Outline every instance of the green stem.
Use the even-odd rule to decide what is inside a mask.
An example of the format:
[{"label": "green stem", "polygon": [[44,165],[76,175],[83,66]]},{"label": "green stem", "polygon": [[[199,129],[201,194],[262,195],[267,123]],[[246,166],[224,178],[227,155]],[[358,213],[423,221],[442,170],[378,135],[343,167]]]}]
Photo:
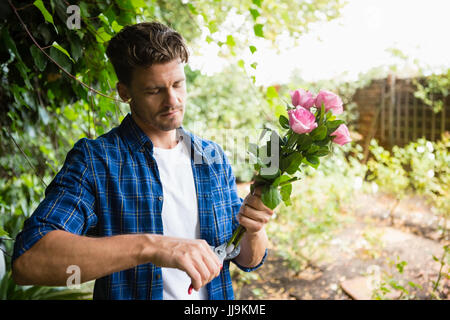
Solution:
[{"label": "green stem", "polygon": [[227,246],[227,247],[233,243],[236,248],[237,246],[242,238],[242,237],[246,230],[243,226],[239,225],[234,232],[230,240],[228,241]]},{"label": "green stem", "polygon": [[441,280],[443,267],[445,266],[445,259],[448,249],[448,247],[446,246],[444,246],[444,252],[440,261],[440,269],[438,275],[438,277],[435,283],[433,288],[433,292],[437,291],[440,280]]},{"label": "green stem", "polygon": [[241,228],[239,229],[241,229],[239,233],[238,234],[237,238],[236,238],[234,243],[235,245],[235,247],[237,247],[242,239],[242,238],[244,235],[246,231],[246,229],[244,227],[240,226]]},{"label": "green stem", "polygon": [[278,187],[281,187],[287,184],[289,184],[297,180],[299,180],[299,178],[298,177],[294,177],[290,179],[279,184]]}]

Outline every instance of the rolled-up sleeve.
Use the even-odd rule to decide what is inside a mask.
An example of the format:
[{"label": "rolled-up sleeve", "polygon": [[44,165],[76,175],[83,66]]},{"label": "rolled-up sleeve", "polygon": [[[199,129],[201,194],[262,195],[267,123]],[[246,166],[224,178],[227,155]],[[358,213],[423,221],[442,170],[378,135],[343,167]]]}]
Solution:
[{"label": "rolled-up sleeve", "polygon": [[[233,209],[233,220],[232,218],[233,230],[235,230],[239,225],[238,221],[237,216],[242,205],[244,200],[238,195],[237,187],[236,183],[236,179],[233,173],[232,168],[228,159],[224,151],[223,155],[225,170],[226,174],[227,174],[230,191],[231,200],[231,204]],[[263,257],[260,263],[254,267],[246,267],[239,265],[236,261],[232,260],[235,265],[240,269],[246,272],[250,272],[257,269],[263,265],[266,259],[268,252],[267,248]]]},{"label": "rolled-up sleeve", "polygon": [[95,226],[97,222],[97,217],[94,212],[95,200],[95,196],[90,172],[88,164],[88,158],[86,155],[85,149],[87,139],[83,138],[77,142],[67,155],[63,166],[45,190],[45,197],[30,217],[26,219],[22,230],[17,236],[15,240],[12,262],[33,246],[39,240],[50,231],[57,230],[64,230],[75,234],[82,235],[86,233],[88,229]]}]

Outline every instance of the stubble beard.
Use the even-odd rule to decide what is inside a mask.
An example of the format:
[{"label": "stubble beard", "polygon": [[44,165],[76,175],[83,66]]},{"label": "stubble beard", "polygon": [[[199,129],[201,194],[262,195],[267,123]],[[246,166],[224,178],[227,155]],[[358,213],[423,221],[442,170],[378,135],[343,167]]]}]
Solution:
[{"label": "stubble beard", "polygon": [[165,131],[170,131],[179,128],[182,124],[184,116],[184,106],[176,109],[180,111],[178,111],[174,118],[169,118],[165,119],[165,117],[161,115],[161,113],[154,115],[150,116],[150,118],[144,117],[141,113],[136,111],[136,108],[130,106],[132,111],[140,120],[145,125],[158,130]]},{"label": "stubble beard", "polygon": [[184,107],[177,109],[178,111],[175,116],[176,117],[164,119],[165,117],[160,115],[160,113],[156,119],[162,119],[164,120],[159,121],[155,121],[154,126],[163,131],[170,131],[176,129],[181,126],[184,114]]}]

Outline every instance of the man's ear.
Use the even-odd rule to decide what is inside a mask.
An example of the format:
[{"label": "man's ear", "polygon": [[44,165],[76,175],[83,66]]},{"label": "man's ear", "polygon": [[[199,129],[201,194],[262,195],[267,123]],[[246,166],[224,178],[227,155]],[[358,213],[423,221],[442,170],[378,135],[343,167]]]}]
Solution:
[{"label": "man's ear", "polygon": [[117,82],[116,87],[119,95],[121,99],[125,102],[129,102],[129,101],[131,98],[128,87],[124,84],[120,82]]}]

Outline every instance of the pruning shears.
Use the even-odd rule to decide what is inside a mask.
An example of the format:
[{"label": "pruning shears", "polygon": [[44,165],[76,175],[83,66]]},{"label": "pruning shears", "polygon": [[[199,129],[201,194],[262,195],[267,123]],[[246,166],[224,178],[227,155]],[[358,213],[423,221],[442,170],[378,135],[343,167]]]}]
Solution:
[{"label": "pruning shears", "polygon": [[[222,266],[224,261],[233,259],[240,254],[240,245],[236,246],[233,244],[223,243],[223,244],[216,247],[211,246],[211,248],[216,255],[219,259]],[[189,296],[192,292],[193,288],[192,283],[189,287],[188,292]]]}]

